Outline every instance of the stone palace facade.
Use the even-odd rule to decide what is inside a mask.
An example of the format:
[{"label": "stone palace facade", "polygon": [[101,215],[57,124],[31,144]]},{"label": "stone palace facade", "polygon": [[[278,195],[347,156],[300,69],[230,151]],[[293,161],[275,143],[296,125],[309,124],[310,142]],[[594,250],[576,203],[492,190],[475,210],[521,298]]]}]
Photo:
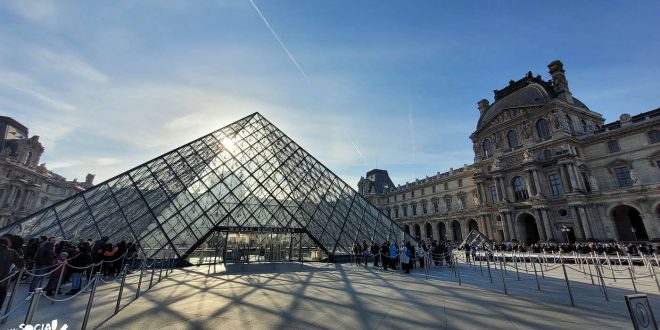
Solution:
[{"label": "stone palace facade", "polygon": [[66,198],[93,185],[94,175],[88,173],[85,182],[68,181],[63,177],[47,169],[45,164],[39,164],[44,148],[39,141],[39,136],[28,137],[28,128],[10,117],[0,116],[0,227],[3,227],[36,211]]},{"label": "stone palace facade", "polygon": [[513,241],[532,243],[543,241],[572,242],[581,240],[624,241],[660,240],[660,108],[635,115],[622,114],[619,120],[606,124],[602,115],[591,110],[571,94],[561,61],[554,61],[548,65],[551,80],[547,81],[530,73],[500,90],[496,90],[493,104],[485,99],[478,102],[480,117],[472,136],[475,163],[395,187],[385,170],[371,170],[358,184],[359,191],[414,236],[424,239],[460,241],[474,228],[496,242]]}]

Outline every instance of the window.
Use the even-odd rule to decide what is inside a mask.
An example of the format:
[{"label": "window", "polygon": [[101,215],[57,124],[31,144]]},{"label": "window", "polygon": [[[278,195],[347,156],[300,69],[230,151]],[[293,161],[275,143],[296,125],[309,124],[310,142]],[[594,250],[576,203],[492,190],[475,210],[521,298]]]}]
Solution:
[{"label": "window", "polygon": [[493,204],[497,203],[498,201],[497,189],[496,186],[491,186],[490,189],[491,199]]},{"label": "window", "polygon": [[462,209],[466,209],[467,207],[467,205],[466,196],[463,195],[459,197],[459,199],[460,205]]},{"label": "window", "polygon": [[404,205],[402,206],[403,210],[403,216],[406,217],[408,216],[408,210],[407,205]]},{"label": "window", "polygon": [[617,167],[619,168],[614,168],[615,174],[620,187],[629,187],[633,185],[633,182],[630,175],[630,171],[628,167]]},{"label": "window", "polygon": [[395,210],[395,218],[399,218],[399,209],[397,208],[393,209]]},{"label": "window", "polygon": [[462,179],[458,179],[458,187],[463,187],[463,183]]},{"label": "window", "polygon": [[528,193],[525,179],[521,176],[517,176],[516,178],[515,176],[513,183],[514,193],[516,201],[520,201],[528,199],[529,197]]},{"label": "window", "polygon": [[415,191],[413,191],[415,190],[411,191],[411,197],[413,197],[414,199],[415,195]]},{"label": "window", "polygon": [[492,156],[493,153],[492,144],[490,140],[491,139],[485,139],[482,144],[484,155],[485,157],[489,157]]},{"label": "window", "polygon": [[439,203],[438,199],[434,199],[433,202],[434,213],[438,213],[439,211]]},{"label": "window", "polygon": [[612,153],[618,152],[620,151],[620,147],[618,141],[619,140],[612,140],[607,143],[608,149],[609,152]]},{"label": "window", "polygon": [[389,207],[387,210],[387,214],[388,218],[391,218],[391,210]]},{"label": "window", "polygon": [[445,182],[444,185],[444,190],[448,190],[449,189],[448,186],[448,182]]},{"label": "window", "polygon": [[447,198],[445,198],[446,209],[447,211],[451,211],[451,198],[449,197]]},{"label": "window", "polygon": [[427,204],[428,203],[424,202],[420,205],[422,205],[422,210],[423,214],[427,214]]},{"label": "window", "polygon": [[548,177],[553,196],[561,196],[564,194],[563,189],[560,178],[558,174],[552,174],[548,176]]},{"label": "window", "polygon": [[432,187],[432,193],[436,193],[436,187],[434,184]]},{"label": "window", "polygon": [[588,127],[587,123],[583,120],[580,120],[580,124],[582,129],[582,132],[586,134],[588,131]]},{"label": "window", "polygon": [[550,134],[549,125],[547,120],[543,118],[540,118],[536,123],[536,127],[537,133],[540,139],[546,139],[550,138]]},{"label": "window", "polygon": [[543,151],[544,159],[547,160],[551,160],[552,158],[552,152],[549,150],[547,149]]},{"label": "window", "polygon": [[660,131],[658,130],[651,130],[648,134],[650,144],[654,144],[660,142]]},{"label": "window", "polygon": [[508,143],[510,148],[513,149],[517,148],[518,146],[518,139],[517,134],[515,130],[510,130],[507,134]]},{"label": "window", "polygon": [[574,128],[572,120],[569,115],[566,115],[566,120],[568,127],[569,131],[572,133],[574,132]]},{"label": "window", "polygon": [[412,212],[413,216],[416,216],[417,214],[417,204],[412,204]]},{"label": "window", "polygon": [[425,188],[422,188],[421,191],[421,196],[424,196],[425,192]]},{"label": "window", "polygon": [[396,202],[398,198],[397,199],[398,195],[394,195],[394,201]]}]

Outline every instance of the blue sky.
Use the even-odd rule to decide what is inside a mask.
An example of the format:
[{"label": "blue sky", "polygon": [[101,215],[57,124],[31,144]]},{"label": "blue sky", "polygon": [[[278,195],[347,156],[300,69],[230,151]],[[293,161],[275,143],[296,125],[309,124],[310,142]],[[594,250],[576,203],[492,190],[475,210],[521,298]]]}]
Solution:
[{"label": "blue sky", "polygon": [[[397,185],[474,161],[469,136],[478,120],[477,101],[483,98],[493,101],[492,90],[504,88],[510,79],[519,79],[529,70],[548,79],[547,64],[556,59],[562,59],[573,95],[612,122],[622,113],[639,113],[660,107],[660,1],[561,1],[547,2],[517,1],[262,1],[198,1],[34,2],[17,0],[0,2],[0,114],[13,117],[30,128],[31,135],[40,135],[47,152],[42,160],[49,168],[69,178],[83,178],[88,171],[97,174],[97,183],[253,112],[259,111],[354,187],[363,173],[375,167],[387,169]],[[265,17],[281,44],[263,21]]]}]

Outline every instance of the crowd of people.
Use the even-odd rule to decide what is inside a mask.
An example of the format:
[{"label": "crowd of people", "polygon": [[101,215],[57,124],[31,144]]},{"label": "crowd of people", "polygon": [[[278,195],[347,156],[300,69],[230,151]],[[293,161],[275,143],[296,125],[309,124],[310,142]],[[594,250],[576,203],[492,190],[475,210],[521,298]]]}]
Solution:
[{"label": "crowd of people", "polygon": [[604,253],[613,255],[618,253],[622,255],[628,254],[633,255],[640,255],[638,254],[650,255],[660,251],[660,244],[656,244],[655,248],[652,244],[644,243],[613,243],[591,242],[576,242],[571,244],[565,243],[537,243],[529,245],[522,243],[511,243],[493,244],[492,250],[497,251],[503,251],[510,252],[514,251],[523,252],[540,253],[544,252],[549,253],[571,253],[575,252],[584,254],[588,254],[594,252],[598,254]]},{"label": "crowd of people", "polygon": [[388,269],[395,270],[401,269],[404,273],[410,273],[410,270],[416,268],[424,268],[427,255],[435,266],[446,265],[451,264],[453,247],[450,241],[433,241],[428,244],[424,242],[417,244],[408,241],[397,244],[388,240],[384,241],[380,244],[374,242],[370,245],[366,240],[361,243],[355,242],[353,246],[353,252],[354,262],[359,265],[363,263],[366,266],[371,261],[374,267],[382,267],[386,272]]},{"label": "crowd of people", "polygon": [[[8,234],[0,237],[0,282],[0,310],[7,295],[8,282],[15,280],[22,280],[29,281],[29,292],[33,292],[38,288],[42,288],[46,295],[53,296],[59,285],[60,289],[65,283],[71,283],[71,288],[65,295],[74,295],[80,291],[83,278],[88,278],[99,271],[102,276],[115,276],[121,273],[124,263],[138,253],[139,246],[131,242],[122,241],[115,244],[109,242],[108,236],[94,242],[90,239],[86,240],[81,240],[75,243],[64,240],[57,241],[56,237],[43,237],[29,239],[25,245],[23,237]],[[19,279],[15,275],[20,269],[24,269],[23,278]]]}]

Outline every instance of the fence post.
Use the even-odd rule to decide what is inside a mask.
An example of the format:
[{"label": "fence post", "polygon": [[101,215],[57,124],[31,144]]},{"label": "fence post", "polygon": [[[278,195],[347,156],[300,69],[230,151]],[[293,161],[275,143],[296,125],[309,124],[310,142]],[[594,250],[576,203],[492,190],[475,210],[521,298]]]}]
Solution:
[{"label": "fence post", "polygon": [[483,276],[483,270],[482,266],[483,256],[483,251],[481,251],[479,258],[480,275]]},{"label": "fence post", "polygon": [[121,284],[119,290],[116,304],[114,314],[117,314],[119,311],[122,296],[124,287],[125,285],[126,274],[127,270],[127,266],[125,265],[123,270],[122,271],[122,277]]},{"label": "fence post", "polygon": [[507,262],[506,256],[503,252],[502,256],[503,268],[502,268],[504,271],[505,276],[507,273],[506,261]]},{"label": "fence post", "polygon": [[38,304],[39,303],[39,299],[42,294],[43,290],[42,288],[36,288],[31,298],[30,304],[28,308],[24,324],[28,324],[32,323],[32,320]]},{"label": "fence post", "polygon": [[158,284],[161,281],[162,277],[163,268],[164,262],[165,257],[163,256],[160,261],[159,266],[159,276],[157,282]]},{"label": "fence post", "polygon": [[146,262],[147,261],[143,261],[142,265],[140,267],[140,271],[139,280],[137,285],[135,299],[137,299],[138,298],[140,294],[140,291],[143,275],[144,266]]},{"label": "fence post", "polygon": [[570,300],[571,306],[575,306],[573,296],[571,290],[569,281],[566,270],[565,265],[562,258],[561,262],[562,262],[561,264],[565,278],[566,283],[569,296]]},{"label": "fence post", "polygon": [[592,283],[592,285],[595,285],[595,283],[593,279],[593,276],[591,268],[591,263],[590,265],[589,260],[587,257],[586,261],[586,265],[589,271],[590,279]]},{"label": "fence post", "polygon": [[[523,259],[525,267],[525,272],[528,273],[528,269],[527,260],[524,255],[524,251],[523,254]],[[528,250],[527,255],[529,258],[530,262],[532,262],[531,254],[529,252]]]},{"label": "fence post", "polygon": [[[13,303],[14,298],[16,294],[17,287],[20,281],[25,270],[24,268],[21,268],[19,272],[15,282],[12,288],[11,295],[9,298],[5,312],[3,315],[4,316],[10,311]],[[5,324],[7,321],[7,317],[5,317],[0,321],[0,324]]]},{"label": "fence post", "polygon": [[154,259],[151,266],[152,270],[150,278],[149,289],[151,289],[153,285],[153,281],[155,272],[155,259]]},{"label": "fence post", "polygon": [[631,268],[630,267],[628,268],[631,278],[631,280],[635,293],[638,293],[635,282],[635,278],[633,276],[633,272]]},{"label": "fence post", "polygon": [[[517,278],[518,281],[520,281],[519,271],[518,268],[517,263],[517,259],[514,254],[513,258],[514,262],[514,266],[516,270]],[[524,262],[524,259],[523,260]]]},{"label": "fence post", "polygon": [[493,282],[491,270],[489,257],[487,255],[486,259],[488,272],[491,285],[493,284]]},{"label": "fence post", "polygon": [[606,301],[610,301],[609,300],[607,292],[607,288],[605,284],[601,269],[595,263],[595,267],[600,280],[600,284]]},{"label": "fence post", "polygon": [[[537,288],[540,292],[541,288],[540,290],[540,284],[538,278],[537,270],[536,267],[536,263],[532,263],[534,271],[537,287]],[[541,264],[540,267],[542,268]],[[538,257],[537,258],[538,260]]]},{"label": "fence post", "polygon": [[[504,269],[506,268],[502,268],[502,264],[500,265],[501,271],[500,270],[503,286],[505,296],[506,295],[508,295],[507,286],[506,287],[505,277],[505,273]],[[502,260],[501,259],[500,262],[501,264],[502,262]],[[505,265],[505,262],[504,263]]]},{"label": "fence post", "polygon": [[456,272],[458,279],[459,286],[463,286],[462,285],[460,274],[460,270],[458,261],[458,257],[456,256],[455,255],[456,268]]},{"label": "fence post", "polygon": [[61,266],[60,275],[59,275],[57,284],[54,292],[53,293],[53,300],[51,300],[51,304],[55,304],[55,300],[54,300],[57,296],[59,292],[60,288],[64,273],[65,273],[67,262],[66,264],[66,260]]},{"label": "fence post", "polygon": [[92,286],[92,290],[90,294],[90,297],[87,304],[85,313],[82,326],[81,329],[85,330],[87,327],[87,325],[92,306],[93,305],[93,301],[97,287],[100,276],[100,272],[97,272],[95,276],[94,282]]},{"label": "fence post", "polygon": [[616,281],[616,279],[612,264],[610,260],[610,259],[604,251],[603,254],[603,255],[607,261],[607,265],[608,265],[611,271],[612,277],[615,283]]}]

